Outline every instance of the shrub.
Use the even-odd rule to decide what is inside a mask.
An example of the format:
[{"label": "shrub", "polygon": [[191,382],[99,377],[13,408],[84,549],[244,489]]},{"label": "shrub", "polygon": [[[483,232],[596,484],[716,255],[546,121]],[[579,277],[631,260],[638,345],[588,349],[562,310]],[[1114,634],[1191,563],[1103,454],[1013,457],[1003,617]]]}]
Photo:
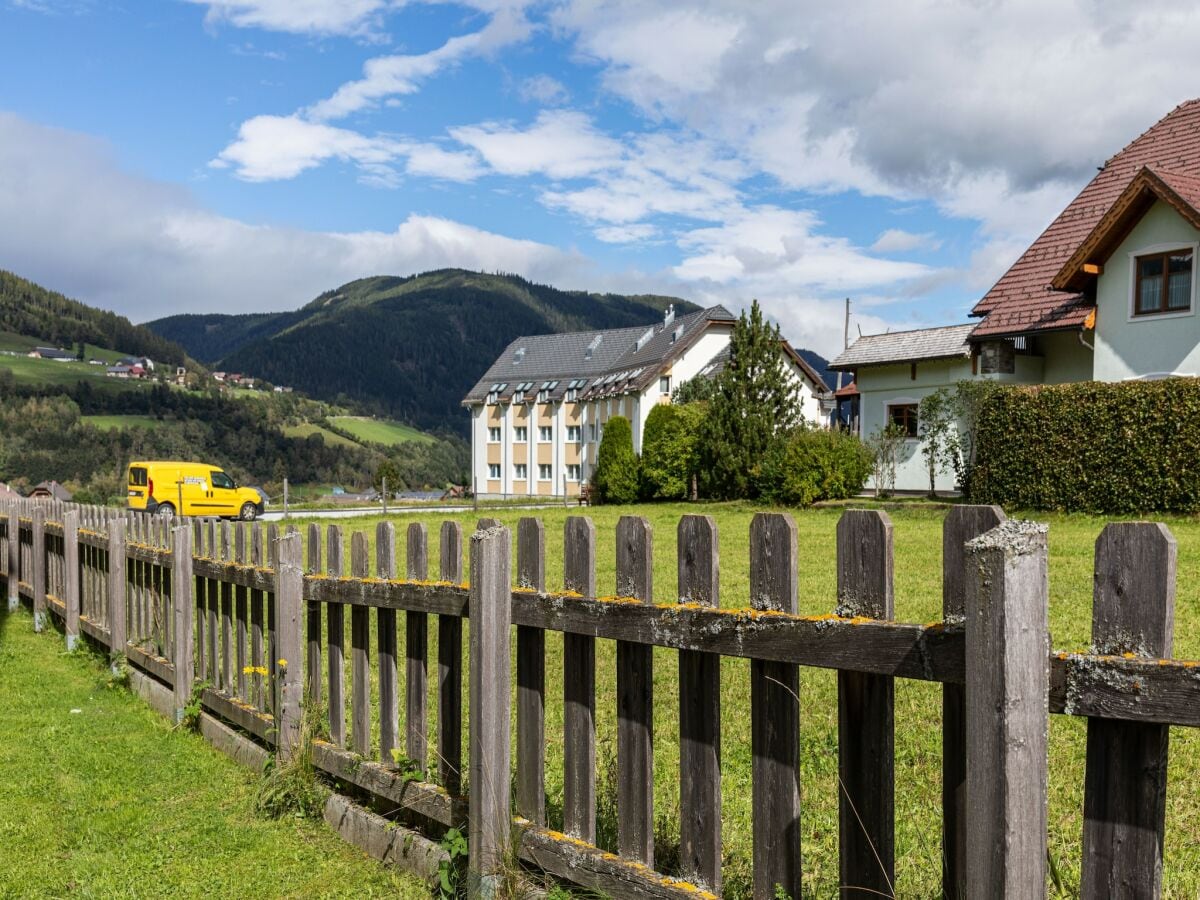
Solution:
[{"label": "shrub", "polygon": [[992,392],[981,404],[977,424],[975,465],[970,485],[971,501],[1021,507],[1121,514],[1161,511],[1195,512],[1200,505],[1200,380],[1171,379],[1152,382],[1103,383],[1091,382],[1054,386],[1008,388]]},{"label": "shrub", "polygon": [[638,460],[633,449],[631,425],[624,417],[616,416],[606,421],[597,456],[597,464],[592,479],[596,502],[615,504],[633,503],[638,498]]},{"label": "shrub", "polygon": [[692,480],[698,468],[697,454],[700,430],[707,404],[692,403],[685,405],[657,405],[651,410],[644,427],[642,447],[640,496],[644,500],[687,500],[691,493]]},{"label": "shrub", "polygon": [[820,500],[848,498],[861,490],[872,470],[872,455],[856,436],[840,431],[800,429],[774,443],[763,460],[760,490],[766,498],[776,503],[792,506],[806,506]]}]

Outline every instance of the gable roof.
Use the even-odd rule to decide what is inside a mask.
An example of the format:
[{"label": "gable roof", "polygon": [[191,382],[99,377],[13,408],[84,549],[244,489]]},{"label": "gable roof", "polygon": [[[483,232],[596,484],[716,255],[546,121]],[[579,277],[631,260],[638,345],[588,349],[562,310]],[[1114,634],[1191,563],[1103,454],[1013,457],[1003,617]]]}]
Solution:
[{"label": "gable roof", "polygon": [[837,370],[855,369],[861,366],[895,364],[947,358],[966,358],[970,356],[971,350],[968,338],[976,326],[972,324],[965,324],[899,332],[860,336],[850,347],[829,363],[829,368]]},{"label": "gable roof", "polygon": [[[790,344],[787,340],[781,340],[781,347],[786,355],[800,368],[805,377],[811,384],[816,393],[829,393],[830,389],[821,376],[812,367]],[[727,344],[722,350],[707,363],[698,373],[699,377],[716,378],[727,365],[731,357],[731,344]]]},{"label": "gable roof", "polygon": [[[583,379],[581,397],[596,391],[638,389],[656,375],[666,363],[681,354],[713,323],[734,324],[735,318],[724,306],[718,305],[650,325],[581,332],[523,336],[513,340],[466,395],[464,404],[484,402],[494,385],[504,385],[496,391],[502,399],[510,398],[517,385],[532,382],[534,392],[548,382],[558,382],[550,394],[551,400],[561,397],[570,382]],[[610,376],[614,379],[603,386],[597,382]]]},{"label": "gable roof", "polygon": [[1155,202],[1161,201],[1169,205],[1194,228],[1200,229],[1200,176],[1162,170],[1144,165],[1056,275],[1051,284],[1055,290],[1083,291],[1093,274],[1083,271],[1086,264],[1103,265]]},{"label": "gable roof", "polygon": [[1200,183],[1193,183],[1200,175],[1200,100],[1191,100],[1181,104],[1105,163],[1101,170],[974,307],[972,315],[984,317],[971,335],[975,339],[1081,327],[1093,304],[1079,289],[1055,290],[1050,286],[1066,264],[1093,232],[1144,167],[1158,174],[1160,181],[1181,196],[1191,196]]}]

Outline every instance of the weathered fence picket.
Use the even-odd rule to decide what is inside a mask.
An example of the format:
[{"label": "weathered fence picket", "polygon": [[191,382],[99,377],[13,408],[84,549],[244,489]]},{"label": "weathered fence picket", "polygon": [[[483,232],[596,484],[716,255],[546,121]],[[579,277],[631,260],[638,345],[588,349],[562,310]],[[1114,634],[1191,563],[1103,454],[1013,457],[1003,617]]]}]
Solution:
[{"label": "weathered fence picket", "polygon": [[[564,526],[563,591],[548,593],[543,524],[527,517],[517,525],[515,585],[511,579],[512,534],[494,519],[482,521],[470,544],[471,579],[464,585],[462,531],[456,522],[441,524],[439,581],[429,581],[426,526],[407,527],[405,577],[398,577],[393,523],[378,526],[374,578],[365,533],[351,536],[349,578],[344,574],[342,529],[309,527],[305,557],[298,532],[238,524],[160,519],[78,506],[21,504],[0,508],[0,570],[9,599],[30,604],[40,630],[51,616],[70,644],[93,640],[133,667],[139,691],[177,719],[196,714],[205,735],[259,769],[271,747],[285,760],[298,749],[302,705],[327,700],[330,740],[312,743],[314,765],[389,805],[402,826],[468,827],[471,894],[495,893],[512,855],[581,886],[625,898],[714,896],[722,890],[720,657],[749,660],[753,809],[753,895],[799,897],[802,883],[799,666],[822,666],[839,674],[839,875],[843,895],[895,894],[893,680],[904,676],[943,684],[943,893],[948,897],[1044,896],[1046,868],[1047,728],[1050,713],[1088,716],[1081,894],[1087,898],[1161,895],[1169,726],[1200,726],[1200,686],[1193,663],[1171,660],[1176,546],[1166,527],[1142,523],[1110,524],[1096,543],[1092,653],[1051,655],[1048,647],[1045,533],[989,507],[955,507],[943,523],[943,623],[916,625],[894,622],[892,529],[884,513],[847,510],[838,525],[836,616],[800,617],[796,526],[788,515],[759,513],[750,524],[749,607],[720,611],[718,530],[708,516],[684,516],[677,529],[678,604],[653,605],[653,535],[646,520],[625,515],[615,526],[615,597],[597,597],[596,530],[589,518],[571,517]],[[679,881],[655,871],[653,666],[655,646],[679,652]],[[616,855],[596,848],[596,640],[616,642]],[[545,634],[563,633],[564,701],[562,818],[567,837],[547,829]],[[438,618],[436,767],[427,742],[428,617]],[[469,796],[462,798],[463,618],[470,614]],[[391,751],[400,752],[398,611],[405,617],[405,753],[414,767],[397,772]],[[344,798],[334,797],[326,817],[351,841],[365,827]],[[345,728],[344,607],[351,606],[350,741]],[[371,607],[376,608],[377,658],[371,661]],[[403,841],[425,841],[418,856],[442,851],[409,831]],[[516,736],[508,734],[513,684],[516,688]],[[510,672],[510,629],[516,627],[516,673]],[[511,754],[515,754],[515,797],[508,796]],[[371,677],[378,677],[378,705],[372,706]]]}]

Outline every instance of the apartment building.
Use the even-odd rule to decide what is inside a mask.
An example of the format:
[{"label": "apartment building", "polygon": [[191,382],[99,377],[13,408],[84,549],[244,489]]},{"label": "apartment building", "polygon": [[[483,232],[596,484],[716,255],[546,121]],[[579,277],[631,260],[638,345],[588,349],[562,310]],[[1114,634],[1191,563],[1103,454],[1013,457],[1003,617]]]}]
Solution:
[{"label": "apartment building", "polygon": [[[635,452],[640,453],[645,422],[655,404],[670,403],[676,388],[693,377],[713,377],[728,360],[730,340],[737,318],[720,305],[679,316],[669,307],[662,322],[647,326],[573,333],[526,336],[513,340],[462,401],[471,416],[472,468],[474,487],[480,496],[578,496],[581,485],[590,478],[606,420],[621,415],[631,422]],[[819,375],[784,341],[781,350],[799,386],[802,416],[815,423],[823,421],[821,397],[829,392]]]}]

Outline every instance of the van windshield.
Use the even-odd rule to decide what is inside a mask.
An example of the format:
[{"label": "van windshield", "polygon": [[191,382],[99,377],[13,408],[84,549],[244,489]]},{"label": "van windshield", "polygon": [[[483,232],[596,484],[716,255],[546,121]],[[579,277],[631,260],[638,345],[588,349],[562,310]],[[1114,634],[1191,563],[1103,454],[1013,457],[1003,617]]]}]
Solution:
[{"label": "van windshield", "polygon": [[223,472],[214,470],[211,474],[211,482],[214,488],[231,489],[235,486],[231,478]]},{"label": "van windshield", "polygon": [[129,484],[135,486],[147,486],[147,469],[144,467],[131,467],[129,470]]}]

